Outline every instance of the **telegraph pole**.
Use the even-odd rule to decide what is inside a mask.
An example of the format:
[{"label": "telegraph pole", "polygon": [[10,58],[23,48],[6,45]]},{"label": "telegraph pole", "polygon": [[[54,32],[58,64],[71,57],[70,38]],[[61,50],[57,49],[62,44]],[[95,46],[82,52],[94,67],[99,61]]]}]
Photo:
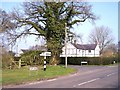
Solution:
[{"label": "telegraph pole", "polygon": [[67,69],[67,23],[65,23],[65,66]]}]

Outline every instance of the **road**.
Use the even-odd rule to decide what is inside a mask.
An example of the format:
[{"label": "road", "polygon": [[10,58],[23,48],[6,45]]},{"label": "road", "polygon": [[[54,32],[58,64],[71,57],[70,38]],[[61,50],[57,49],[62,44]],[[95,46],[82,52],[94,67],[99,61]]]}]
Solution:
[{"label": "road", "polygon": [[9,87],[10,88],[117,88],[118,86],[118,67],[116,66],[70,66],[68,67],[77,68],[78,70],[78,72],[74,74],[70,75],[57,78],[43,81],[39,81],[39,82],[32,83],[21,85]]}]

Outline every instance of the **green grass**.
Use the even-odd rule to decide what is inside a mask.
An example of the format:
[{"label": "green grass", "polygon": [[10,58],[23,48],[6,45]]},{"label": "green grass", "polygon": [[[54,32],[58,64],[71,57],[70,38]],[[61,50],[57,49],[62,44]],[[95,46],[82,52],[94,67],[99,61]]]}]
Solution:
[{"label": "green grass", "polygon": [[5,85],[11,85],[20,84],[28,82],[37,81],[48,79],[57,77],[59,76],[68,75],[68,74],[76,72],[76,70],[72,68],[65,68],[62,66],[47,66],[47,67],[46,71],[44,71],[41,69],[39,69],[37,73],[37,71],[30,71],[29,72],[28,67],[23,67],[20,69],[7,70],[3,70],[2,73],[2,83],[3,87]]},{"label": "green grass", "polygon": [[120,62],[116,63],[119,65],[120,65]]}]

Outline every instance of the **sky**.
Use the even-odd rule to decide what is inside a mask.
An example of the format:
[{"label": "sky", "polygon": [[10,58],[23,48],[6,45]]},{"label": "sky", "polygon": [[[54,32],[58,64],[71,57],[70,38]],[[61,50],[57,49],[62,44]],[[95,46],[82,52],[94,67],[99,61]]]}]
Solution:
[{"label": "sky", "polygon": [[[88,43],[88,36],[92,30],[93,30],[95,26],[99,26],[97,27],[102,26],[109,27],[111,29],[113,37],[115,38],[114,43],[116,43],[117,45],[118,39],[118,2],[111,2],[112,1],[108,2],[94,2],[94,0],[91,2],[87,2],[92,5],[92,11],[95,15],[99,17],[99,19],[95,21],[95,24],[91,23],[88,21],[86,21],[77,26],[78,25],[75,25],[73,30],[72,31],[78,34],[80,34],[84,37],[82,37],[83,41],[83,43]],[[19,49],[27,49],[31,46],[33,46],[37,44],[39,45],[43,45],[44,44],[43,40],[36,41],[35,37],[32,36],[32,37],[29,36],[26,40],[22,40],[18,42],[19,44],[14,47],[13,46],[13,51],[18,52],[21,50]],[[12,10],[14,9],[12,8],[18,8],[21,2],[10,2],[4,1],[6,2],[0,2],[0,8],[4,9],[5,11],[10,12]],[[79,41],[78,43],[80,43]]]},{"label": "sky", "polygon": [[93,6],[92,10],[95,15],[99,17],[99,19],[95,21],[95,24],[93,24],[89,22],[83,22],[82,25],[80,25],[76,27],[75,26],[75,30],[77,33],[81,33],[83,35],[83,39],[84,43],[87,43],[88,41],[88,37],[89,33],[93,30],[95,26],[99,26],[97,27],[104,25],[102,26],[109,27],[111,29],[113,37],[115,38],[115,41],[113,42],[117,43],[118,39],[118,3],[114,2],[91,2],[93,3],[89,3]]}]

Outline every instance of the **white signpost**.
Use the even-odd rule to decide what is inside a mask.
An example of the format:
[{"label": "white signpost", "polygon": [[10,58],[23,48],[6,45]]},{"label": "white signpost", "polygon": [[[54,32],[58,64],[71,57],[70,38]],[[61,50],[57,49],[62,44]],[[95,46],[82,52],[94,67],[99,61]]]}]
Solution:
[{"label": "white signpost", "polygon": [[44,59],[46,59],[46,56],[51,56],[51,52],[43,52],[39,55],[42,56],[44,56]]},{"label": "white signpost", "polygon": [[51,52],[44,52],[40,54],[40,56],[44,56],[44,71],[46,71],[46,56],[51,56]]}]

